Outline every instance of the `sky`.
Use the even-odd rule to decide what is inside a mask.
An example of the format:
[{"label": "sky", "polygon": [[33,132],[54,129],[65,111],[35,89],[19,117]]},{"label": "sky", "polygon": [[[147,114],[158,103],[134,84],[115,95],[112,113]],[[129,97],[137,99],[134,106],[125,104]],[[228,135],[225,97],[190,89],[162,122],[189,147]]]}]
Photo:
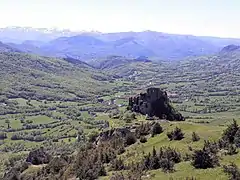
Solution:
[{"label": "sky", "polygon": [[0,27],[13,26],[25,26],[37,28],[57,28],[75,30],[110,32],[141,31],[150,30],[169,33],[182,34],[188,34],[206,36],[231,37],[240,38],[240,0],[0,0]]}]

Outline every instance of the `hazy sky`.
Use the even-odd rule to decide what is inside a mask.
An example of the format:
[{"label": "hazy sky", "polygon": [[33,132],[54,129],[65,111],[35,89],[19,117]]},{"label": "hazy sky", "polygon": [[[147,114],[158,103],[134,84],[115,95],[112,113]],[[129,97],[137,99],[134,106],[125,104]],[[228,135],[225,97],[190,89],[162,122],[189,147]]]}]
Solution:
[{"label": "hazy sky", "polygon": [[56,27],[77,30],[93,30],[105,32],[136,31],[151,30],[172,33],[200,35],[207,35],[225,37],[236,37],[240,38],[240,0],[0,0],[0,27],[13,26],[49,27]]}]

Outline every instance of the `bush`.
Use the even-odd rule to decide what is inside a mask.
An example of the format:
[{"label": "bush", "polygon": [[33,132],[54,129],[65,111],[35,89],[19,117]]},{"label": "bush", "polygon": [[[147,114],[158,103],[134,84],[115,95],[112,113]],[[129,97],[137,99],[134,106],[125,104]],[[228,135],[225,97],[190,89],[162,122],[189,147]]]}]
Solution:
[{"label": "bush", "polygon": [[195,142],[200,140],[200,138],[198,134],[194,132],[192,134],[192,141]]},{"label": "bush", "polygon": [[159,123],[154,123],[154,124],[151,130],[152,137],[155,137],[153,136],[159,134],[163,132],[163,130]]},{"label": "bush", "polygon": [[129,146],[130,145],[134,144],[136,141],[137,140],[134,134],[132,133],[128,133],[125,138],[125,145]]},{"label": "bush", "polygon": [[125,149],[122,145],[117,151],[118,156],[119,155],[124,153],[125,151]]},{"label": "bush", "polygon": [[155,148],[153,148],[152,157],[151,155],[150,164],[150,169],[159,169],[160,167],[160,160],[156,153],[156,152]]},{"label": "bush", "polygon": [[114,171],[118,171],[126,169],[125,168],[124,164],[122,159],[114,159],[111,163],[111,169]]},{"label": "bush", "polygon": [[131,123],[135,118],[136,120],[136,114],[132,112],[128,111],[126,112],[122,115],[123,116],[119,118],[123,120],[127,123]]},{"label": "bush", "polygon": [[233,163],[231,163],[231,164],[227,166],[228,165],[225,165],[223,166],[224,172],[231,176],[230,179],[231,180],[240,180],[240,170],[239,170],[237,165]]},{"label": "bush", "polygon": [[207,151],[201,150],[196,150],[193,155],[193,161],[192,163],[195,168],[202,169],[213,168],[218,165],[219,165],[219,161],[217,156],[214,154]]},{"label": "bush", "polygon": [[142,123],[141,125],[136,127],[135,134],[137,138],[140,138],[141,136],[145,136],[150,134],[151,132],[151,124],[149,123]]},{"label": "bush", "polygon": [[34,165],[45,164],[49,163],[52,157],[41,147],[41,148],[30,152],[26,160],[28,162],[32,163]]},{"label": "bush", "polygon": [[211,142],[207,140],[206,141],[205,139],[204,144],[203,150],[208,152],[211,153],[216,154],[219,150],[219,144],[215,142]]},{"label": "bush", "polygon": [[186,161],[190,161],[192,159],[192,155],[187,153],[183,156],[183,160]]},{"label": "bush", "polygon": [[174,170],[174,162],[166,158],[160,160],[160,165],[163,171],[166,172],[173,172]]},{"label": "bush", "polygon": [[7,134],[2,132],[0,132],[0,140],[3,140],[7,138]]},{"label": "bush", "polygon": [[229,145],[227,149],[227,154],[229,155],[233,155],[238,153],[237,147],[233,144],[229,144]]},{"label": "bush", "polygon": [[98,136],[98,132],[96,131],[92,131],[92,132],[88,134],[88,135],[89,142],[93,142],[97,140],[96,139]]},{"label": "bush", "polygon": [[162,148],[160,149],[159,154],[160,159],[166,158],[174,162],[174,163],[178,163],[181,162],[181,154],[174,149],[173,149],[170,147],[166,148],[165,150]]},{"label": "bush", "polygon": [[228,127],[224,132],[222,138],[230,143],[234,143],[235,135],[239,129],[238,125],[236,121],[237,120],[233,120],[233,123],[230,125]]},{"label": "bush", "polygon": [[125,178],[121,172],[121,174],[117,174],[115,173],[111,176],[110,180],[125,180]]},{"label": "bush", "polygon": [[145,136],[141,136],[140,138],[140,142],[143,143],[147,142],[147,138]]},{"label": "bush", "polygon": [[173,132],[168,132],[167,135],[171,142],[172,139],[173,140],[182,140],[184,138],[184,134],[180,128],[176,127],[175,130],[171,131]]},{"label": "bush", "polygon": [[153,148],[152,153],[152,154],[149,153],[148,155],[144,157],[144,160],[142,166],[146,170],[150,170],[162,168],[164,172],[171,172],[173,171],[174,163],[178,163],[181,162],[181,154],[176,151],[176,150],[169,147],[167,148],[160,148],[159,152],[156,152],[155,148]]},{"label": "bush", "polygon": [[234,139],[234,143],[239,149],[240,145],[240,129],[238,129],[235,135]]},{"label": "bush", "polygon": [[218,145],[220,149],[228,148],[228,147],[230,143],[227,141],[223,139],[221,139],[218,141]]}]

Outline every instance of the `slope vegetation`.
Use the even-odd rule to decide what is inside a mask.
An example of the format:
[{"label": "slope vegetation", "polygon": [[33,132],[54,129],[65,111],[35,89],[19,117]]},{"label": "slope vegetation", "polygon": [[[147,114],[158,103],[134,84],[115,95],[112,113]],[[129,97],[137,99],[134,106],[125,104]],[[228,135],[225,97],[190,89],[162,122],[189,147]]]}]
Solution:
[{"label": "slope vegetation", "polygon": [[86,97],[95,96],[99,92],[109,88],[108,87],[107,81],[109,77],[108,77],[102,73],[100,73],[84,63],[74,64],[63,59],[58,59],[26,54],[18,53],[0,53],[0,57],[1,69],[0,76],[3,81],[0,81],[1,95],[6,96],[9,98],[20,97],[24,98],[43,99],[47,98],[55,100],[63,99],[67,100],[80,99]]}]

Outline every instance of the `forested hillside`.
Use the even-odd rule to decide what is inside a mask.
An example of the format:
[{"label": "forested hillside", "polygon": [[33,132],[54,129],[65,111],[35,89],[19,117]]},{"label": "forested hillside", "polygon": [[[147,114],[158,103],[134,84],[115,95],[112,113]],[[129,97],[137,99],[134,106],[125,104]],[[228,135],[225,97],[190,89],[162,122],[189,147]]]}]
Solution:
[{"label": "forested hillside", "polygon": [[[0,85],[1,89],[1,94],[6,97],[11,98],[17,97],[21,98],[61,100],[72,100],[90,97],[91,96],[96,96],[97,93],[104,93],[104,90],[108,91],[112,88],[109,85],[108,80],[111,80],[111,76],[107,76],[106,74],[99,72],[84,63],[78,62],[76,65],[63,59],[58,59],[45,57],[41,57],[36,55],[23,54],[19,53],[1,53],[0,56],[1,69],[0,76],[2,80]],[[86,85],[91,84],[91,87]]]}]

